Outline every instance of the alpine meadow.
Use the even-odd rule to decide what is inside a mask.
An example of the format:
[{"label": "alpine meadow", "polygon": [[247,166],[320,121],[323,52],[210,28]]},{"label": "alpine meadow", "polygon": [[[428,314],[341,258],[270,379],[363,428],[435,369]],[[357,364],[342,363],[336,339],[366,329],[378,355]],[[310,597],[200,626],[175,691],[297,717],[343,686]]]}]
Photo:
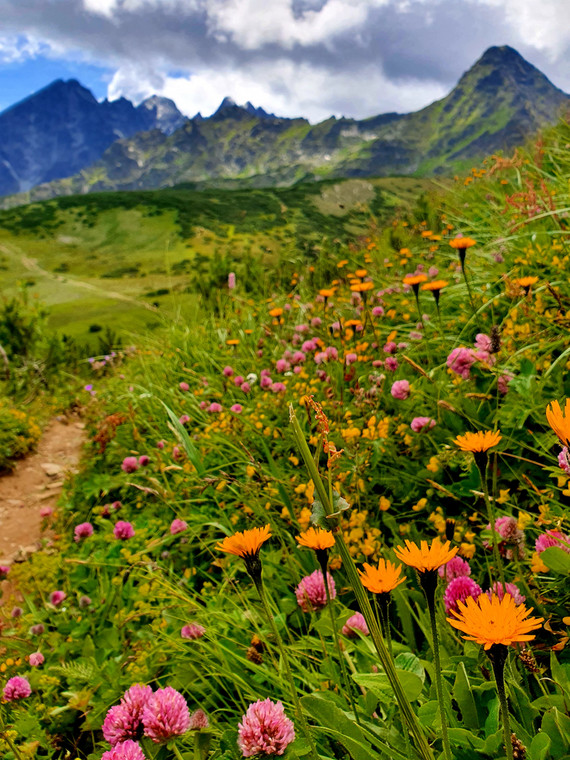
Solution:
[{"label": "alpine meadow", "polygon": [[412,113],[311,123],[225,100],[213,116],[187,118],[167,98],[99,102],[79,82],[57,83],[0,114],[1,164],[0,257],[0,757],[4,760],[415,760],[570,760],[570,98],[510,47],[491,47],[443,99]]}]

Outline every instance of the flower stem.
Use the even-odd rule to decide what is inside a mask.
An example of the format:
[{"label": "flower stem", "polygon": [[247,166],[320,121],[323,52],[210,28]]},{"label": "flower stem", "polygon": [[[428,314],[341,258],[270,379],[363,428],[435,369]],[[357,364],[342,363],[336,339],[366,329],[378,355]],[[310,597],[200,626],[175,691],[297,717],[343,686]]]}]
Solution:
[{"label": "flower stem", "polygon": [[335,533],[335,541],[342,559],[343,566],[350,582],[361,611],[367,623],[373,643],[399,706],[403,718],[412,734],[417,751],[422,760],[433,760],[433,753],[422,727],[401,684],[392,658],[389,653],[367,595],[359,577],[356,566],[345,542],[341,531],[334,524],[333,510],[325,487],[314,461],[291,404],[290,408],[290,419],[299,451],[315,486],[317,494],[330,521],[331,527]]},{"label": "flower stem", "polygon": [[181,754],[180,751],[176,745],[175,743],[172,747],[174,754],[178,760],[184,760],[184,759]]},{"label": "flower stem", "polygon": [[[489,497],[489,493],[487,479],[487,471],[488,459],[485,452],[484,462],[475,460],[479,471],[484,498],[487,510],[487,514],[490,526],[492,539],[492,545],[495,567],[495,572],[498,572],[503,589],[503,591],[506,591],[504,570],[498,547],[497,536],[497,532],[495,528],[495,518],[493,506]],[[491,577],[491,587],[493,580]]]},{"label": "flower stem", "polygon": [[16,760],[23,760],[22,756],[19,751],[9,737],[7,732],[1,732],[0,735],[8,745],[15,756]]},{"label": "flower stem", "polygon": [[511,737],[510,720],[504,680],[504,669],[508,651],[505,645],[498,644],[494,644],[489,652],[489,656],[493,667],[500,705],[502,726],[507,760],[513,760],[513,751]]},{"label": "flower stem", "polygon": [[330,615],[334,641],[338,656],[343,684],[349,702],[355,717],[356,722],[360,725],[360,720],[354,700],[351,687],[351,683],[349,679],[343,654],[341,648],[337,630],[336,619],[334,608],[334,601],[331,597],[328,584],[327,569],[327,561],[325,559],[321,566],[324,581],[326,597]]},{"label": "flower stem", "polygon": [[437,584],[437,571],[427,571],[420,574],[420,580],[426,599],[428,607],[432,637],[432,645],[434,658],[435,683],[440,715],[443,749],[446,760],[452,760],[448,731],[447,719],[445,707],[439,648],[439,638],[437,628],[435,605],[435,591]]},{"label": "flower stem", "polygon": [[319,756],[317,752],[314,740],[304,715],[302,707],[297,691],[290,666],[288,656],[281,636],[276,625],[268,603],[265,588],[260,575],[253,578],[265,615],[277,643],[285,670],[286,675],[290,688],[292,700],[294,704],[298,720],[301,726],[302,731],[308,741],[311,753],[314,760],[319,760]]}]

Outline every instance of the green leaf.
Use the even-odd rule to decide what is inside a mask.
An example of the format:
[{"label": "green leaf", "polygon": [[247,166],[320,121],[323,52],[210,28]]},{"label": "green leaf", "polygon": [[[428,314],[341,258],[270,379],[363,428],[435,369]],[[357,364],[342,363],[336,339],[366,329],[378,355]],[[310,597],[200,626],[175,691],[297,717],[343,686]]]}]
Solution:
[{"label": "green leaf", "polygon": [[311,524],[326,530],[330,530],[330,525],[326,521],[326,515],[325,510],[321,501],[317,499],[315,499],[312,504],[311,516],[310,520]]},{"label": "green leaf", "polygon": [[462,715],[463,722],[468,728],[479,729],[479,719],[476,705],[465,667],[464,662],[459,662],[453,691],[453,695],[458,705]]},{"label": "green leaf", "polygon": [[566,552],[561,548],[557,547],[549,547],[540,553],[540,558],[549,569],[562,574],[570,574],[570,554]]},{"label": "green leaf", "polygon": [[178,438],[184,449],[186,454],[200,477],[204,475],[204,470],[199,453],[194,444],[190,438],[186,429],[180,422],[177,416],[165,403],[161,401],[167,412],[170,422],[169,426]]},{"label": "green leaf", "polygon": [[418,717],[421,724],[436,732],[441,729],[441,725],[439,711],[439,703],[435,700],[431,700],[421,705],[418,711]]},{"label": "green leaf", "polygon": [[421,680],[423,684],[425,681],[425,670],[421,663],[420,659],[417,656],[410,652],[401,652],[395,659],[395,664],[398,669],[416,674]]},{"label": "green leaf", "polygon": [[484,746],[485,742],[470,731],[462,728],[449,728],[448,730],[450,742],[452,744],[461,747],[469,746],[476,750],[481,751]]},{"label": "green leaf", "polygon": [[[357,674],[353,675],[353,679],[362,687],[371,691],[384,703],[393,700],[393,692],[389,681],[386,675],[382,673],[373,673],[369,674]],[[406,695],[410,701],[416,700],[420,695],[423,689],[423,682],[419,675],[413,672],[397,668],[399,679]]]},{"label": "green leaf", "polygon": [[527,749],[528,756],[528,760],[546,760],[550,753],[551,741],[549,736],[545,732],[540,732],[534,736],[530,745]]},{"label": "green leaf", "polygon": [[378,760],[378,756],[367,741],[358,725],[353,721],[331,700],[314,695],[307,695],[301,698],[302,706],[313,719],[329,732],[334,734],[337,739],[346,749],[354,760]]},{"label": "green leaf", "polygon": [[551,753],[553,757],[558,758],[562,756],[570,746],[570,719],[565,715],[555,708],[551,708],[543,717],[541,728],[551,739]]}]

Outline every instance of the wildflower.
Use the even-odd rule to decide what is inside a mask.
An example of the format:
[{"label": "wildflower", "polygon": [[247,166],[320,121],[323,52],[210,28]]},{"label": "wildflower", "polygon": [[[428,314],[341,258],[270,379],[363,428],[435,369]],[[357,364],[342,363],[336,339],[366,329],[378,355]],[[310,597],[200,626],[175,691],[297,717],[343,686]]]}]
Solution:
[{"label": "wildflower", "polygon": [[89,522],[84,522],[76,526],[74,530],[74,537],[76,542],[78,542],[83,538],[89,537],[93,534],[94,530],[93,525]]},{"label": "wildflower", "polygon": [[226,377],[230,377],[233,375],[234,371],[232,367],[228,365],[226,365],[223,369],[223,375]]},{"label": "wildflower", "polygon": [[398,362],[396,358],[392,356],[388,356],[384,362],[384,366],[390,371],[395,372],[399,366]]},{"label": "wildflower", "polygon": [[458,602],[459,611],[450,613],[455,617],[447,619],[451,625],[465,634],[463,638],[473,641],[484,646],[485,650],[489,650],[494,644],[501,644],[507,646],[520,642],[530,641],[536,636],[530,632],[540,627],[543,618],[528,617],[531,611],[522,604],[516,605],[514,599],[509,593],[505,593],[501,600],[495,593],[490,598],[485,594],[480,595],[476,601],[471,597],[467,599],[465,603]]},{"label": "wildflower", "polygon": [[139,469],[139,464],[137,458],[133,456],[125,458],[121,464],[121,468],[125,473],[130,474],[134,472]]},{"label": "wildflower", "polygon": [[426,541],[421,541],[420,547],[408,540],[405,541],[406,547],[399,546],[394,550],[397,557],[405,564],[416,569],[420,573],[434,571],[448,562],[457,554],[458,547],[451,549],[449,540],[442,544],[438,536],[436,537],[429,547]]},{"label": "wildflower", "polygon": [[44,655],[38,651],[33,653],[29,657],[29,662],[32,667],[37,667],[43,664],[45,660]]},{"label": "wildflower", "polygon": [[501,439],[500,431],[498,430],[493,432],[489,431],[480,431],[473,433],[469,432],[463,435],[458,435],[454,442],[461,450],[475,453],[482,453],[486,452],[491,448],[497,445]]},{"label": "wildflower", "polygon": [[[219,413],[223,411],[222,405],[217,402],[212,402],[206,410],[210,413]],[[242,385],[242,389],[245,384],[244,382]]]},{"label": "wildflower", "polygon": [[189,640],[196,640],[203,637],[205,635],[206,631],[205,627],[196,623],[192,623],[186,625],[182,627],[181,632],[181,638]]},{"label": "wildflower", "polygon": [[[317,611],[325,607],[327,603],[327,596],[324,581],[324,577],[321,570],[316,570],[301,580],[295,591],[297,601],[303,612],[310,613],[308,612]],[[336,598],[336,590],[334,580],[331,575],[327,572],[327,582],[330,599]]]},{"label": "wildflower", "polygon": [[458,611],[458,601],[465,602],[467,598],[471,597],[477,599],[482,592],[481,588],[474,580],[467,576],[459,576],[451,581],[448,585],[444,593],[444,602],[446,614],[448,614],[452,611]]},{"label": "wildflower", "polygon": [[567,398],[563,412],[558,401],[556,400],[550,403],[546,409],[546,416],[549,424],[556,434],[564,447],[570,447],[570,398]]},{"label": "wildflower", "polygon": [[82,595],[80,598],[78,603],[80,608],[86,608],[90,606],[92,602],[91,598],[90,597],[86,595]]},{"label": "wildflower", "polygon": [[535,542],[535,551],[539,554],[546,549],[555,546],[564,550],[565,552],[570,553],[570,537],[558,531],[553,530],[549,530],[537,538]]},{"label": "wildflower", "polygon": [[240,414],[242,412],[243,408],[241,404],[237,403],[235,403],[230,407],[230,411],[236,414]]},{"label": "wildflower", "polygon": [[428,276],[424,273],[420,273],[418,274],[413,274],[405,275],[403,280],[403,284],[409,286],[416,287],[423,283],[427,282]]},{"label": "wildflower", "polygon": [[259,552],[264,542],[270,538],[270,525],[268,524],[262,528],[254,528],[236,533],[232,536],[228,536],[221,542],[216,545],[219,550],[240,557],[244,560],[246,566],[246,570],[256,585],[257,587],[261,582],[261,563],[259,559]]},{"label": "wildflower", "polygon": [[189,423],[190,421],[190,419],[189,415],[185,414],[183,414],[179,419],[179,421],[181,425],[185,425]]},{"label": "wildflower", "polygon": [[274,702],[268,698],[264,700],[259,700],[249,706],[247,711],[238,727],[238,745],[243,757],[283,755],[287,747],[295,738],[294,724],[285,714],[282,702]]},{"label": "wildflower", "polygon": [[190,715],[186,701],[182,694],[170,686],[156,691],[150,696],[143,709],[142,720],[144,727],[144,735],[150,738],[154,743],[161,743],[183,734],[190,728]]},{"label": "wildflower", "polygon": [[449,244],[451,247],[458,251],[458,252],[462,266],[463,266],[465,259],[467,249],[475,245],[476,245],[476,241],[471,238],[460,235],[450,241]]},{"label": "wildflower", "polygon": [[16,606],[11,610],[11,614],[10,612],[12,618],[17,618],[21,617],[23,613],[23,609],[18,606]]},{"label": "wildflower", "polygon": [[[524,532],[518,528],[518,523],[515,517],[509,516],[503,516],[496,519],[494,526],[495,531],[501,539],[498,544],[500,554],[508,559],[518,558],[519,559],[523,558],[525,552],[524,547],[525,541]],[[483,541],[484,545],[487,549],[490,543]],[[490,531],[491,527],[489,523],[485,529]]]},{"label": "wildflower", "polygon": [[413,431],[417,433],[421,432],[424,430],[430,430],[436,425],[436,421],[434,419],[427,417],[416,417],[411,422],[410,426]]},{"label": "wildflower", "polygon": [[475,363],[477,359],[472,350],[464,347],[460,347],[453,349],[447,358],[446,366],[455,373],[465,379],[469,379],[471,367]]},{"label": "wildflower", "polygon": [[299,545],[312,549],[316,551],[322,550],[326,550],[334,546],[335,540],[332,532],[324,530],[320,528],[310,527],[308,530],[296,537]]},{"label": "wildflower", "polygon": [[125,540],[132,538],[135,534],[135,530],[130,522],[122,521],[118,521],[114,527],[113,533],[116,539]]},{"label": "wildflower", "polygon": [[150,458],[146,455],[141,455],[138,460],[138,464],[143,467],[147,466],[150,462]]},{"label": "wildflower", "polygon": [[29,697],[31,693],[31,686],[26,678],[19,676],[14,676],[8,680],[3,690],[3,697],[5,701],[9,702],[18,700]]},{"label": "wildflower", "polygon": [[10,567],[5,565],[0,565],[0,580],[4,580],[8,575],[10,570]]},{"label": "wildflower", "polygon": [[513,377],[511,374],[505,373],[498,377],[497,384],[499,392],[503,395],[506,395],[508,391],[508,386]]},{"label": "wildflower", "polygon": [[108,710],[102,725],[102,730],[104,738],[114,747],[119,744],[128,740],[137,739],[142,735],[141,720],[141,711],[137,710],[131,710],[130,707],[121,700],[119,704],[113,706]]},{"label": "wildflower", "polygon": [[43,624],[39,623],[34,625],[30,627],[30,634],[35,636],[40,635],[42,635],[45,631],[45,627]]},{"label": "wildflower", "polygon": [[51,604],[55,606],[59,606],[66,598],[66,593],[61,590],[56,590],[51,593],[49,599]]},{"label": "wildflower", "polygon": [[410,394],[410,385],[408,380],[400,380],[394,382],[391,388],[391,395],[396,399],[400,400],[404,400],[408,398]]},{"label": "wildflower", "polygon": [[469,563],[457,556],[455,556],[444,565],[441,566],[438,570],[438,575],[449,583],[456,578],[460,577],[471,576],[471,569]]},{"label": "wildflower", "polygon": [[539,279],[537,276],[528,276],[524,277],[515,279],[516,284],[517,284],[525,290],[526,294],[528,294],[530,290],[531,286],[537,283]]},{"label": "wildflower", "polygon": [[171,535],[175,535],[182,532],[186,531],[188,528],[188,524],[183,520],[177,518],[172,521],[170,527],[170,531]]},{"label": "wildflower", "polygon": [[116,745],[110,750],[103,753],[101,760],[146,760],[146,757],[138,743],[130,739]]},{"label": "wildflower", "polygon": [[205,729],[209,727],[209,722],[206,714],[201,708],[192,713],[190,719],[189,730],[198,730]]},{"label": "wildflower", "polygon": [[364,571],[358,570],[362,584],[371,592],[377,594],[385,594],[390,592],[406,580],[405,577],[400,577],[402,568],[401,565],[397,566],[391,562],[380,558],[377,568],[367,563],[363,564]]},{"label": "wildflower", "polygon": [[436,280],[431,282],[427,282],[421,285],[421,290],[425,291],[429,291],[433,293],[436,299],[442,289],[448,285],[448,282],[444,280]]},{"label": "wildflower", "polygon": [[233,271],[228,274],[228,290],[232,290],[236,288],[236,275]]},{"label": "wildflower", "polygon": [[357,638],[359,633],[365,636],[369,636],[370,634],[365,618],[360,612],[357,612],[348,619],[341,630],[341,633],[349,638]]},{"label": "wildflower", "polygon": [[519,588],[513,583],[505,583],[504,586],[499,582],[497,581],[493,583],[491,588],[484,593],[491,599],[493,595],[497,596],[499,600],[502,600],[505,594],[508,594],[513,598],[515,605],[520,605],[525,601],[526,597],[521,592]]},{"label": "wildflower", "polygon": [[50,517],[53,513],[54,511],[52,507],[48,506],[43,506],[40,510],[39,514],[43,519]]},{"label": "wildflower", "polygon": [[190,388],[189,384],[183,381],[179,383],[179,389],[183,392],[187,392],[191,389]]}]

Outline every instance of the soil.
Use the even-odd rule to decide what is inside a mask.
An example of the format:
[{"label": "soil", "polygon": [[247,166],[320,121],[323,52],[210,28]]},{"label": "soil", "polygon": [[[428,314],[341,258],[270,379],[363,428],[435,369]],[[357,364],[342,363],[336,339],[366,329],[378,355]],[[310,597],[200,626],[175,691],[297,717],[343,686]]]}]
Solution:
[{"label": "soil", "polygon": [[85,437],[84,425],[75,417],[57,417],[51,421],[44,431],[36,452],[19,461],[12,473],[0,476],[0,564],[10,564],[14,561],[22,560],[38,548],[41,534],[42,520],[40,510],[45,507],[55,508],[67,473],[76,471]]}]

